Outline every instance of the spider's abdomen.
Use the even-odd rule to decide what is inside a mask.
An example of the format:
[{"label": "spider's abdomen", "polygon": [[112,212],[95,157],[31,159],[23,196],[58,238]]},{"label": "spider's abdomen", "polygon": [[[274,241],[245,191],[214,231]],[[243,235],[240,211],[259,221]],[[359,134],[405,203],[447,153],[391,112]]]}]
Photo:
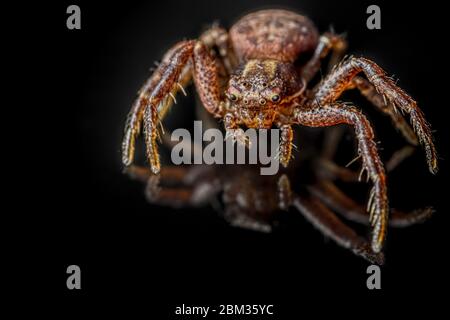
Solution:
[{"label": "spider's abdomen", "polygon": [[312,22],[307,17],[285,10],[261,10],[247,15],[240,19],[230,30],[230,36],[239,59],[243,61],[250,59],[274,59],[289,62],[295,61],[301,53],[313,50],[317,45],[319,36],[317,30]]}]

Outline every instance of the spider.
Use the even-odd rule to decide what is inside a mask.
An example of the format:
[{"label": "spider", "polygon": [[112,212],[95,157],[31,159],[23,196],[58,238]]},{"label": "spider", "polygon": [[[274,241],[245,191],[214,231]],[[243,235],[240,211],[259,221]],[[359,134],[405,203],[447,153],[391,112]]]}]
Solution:
[{"label": "spider", "polygon": [[[160,173],[160,163],[157,145],[158,132],[157,128],[179,91],[185,93],[184,87],[192,78],[203,106],[213,117],[222,119],[228,137],[238,143],[248,144],[242,126],[250,128],[270,128],[274,126],[280,129],[280,162],[284,167],[288,166],[292,154],[293,124],[311,127],[324,127],[346,124],[353,127],[358,144],[358,156],[362,161],[362,173],[366,172],[373,185],[367,205],[372,228],[371,247],[374,253],[380,253],[385,242],[389,211],[386,173],[378,153],[371,124],[360,110],[354,106],[338,101],[343,92],[350,89],[358,89],[376,108],[390,116],[394,124],[411,144],[423,144],[430,172],[436,173],[438,168],[437,157],[430,128],[416,102],[407,94],[374,62],[363,57],[348,57],[335,64],[332,70],[314,88],[307,87],[320,68],[321,60],[329,55],[332,62],[340,60],[347,46],[345,38],[332,32],[327,32],[320,36],[315,26],[307,17],[285,10],[261,10],[244,16],[233,25],[229,32],[215,24],[197,39],[178,42],[165,54],[160,65],[140,90],[127,119],[122,148],[122,161],[125,166],[133,164],[135,140],[143,126],[147,157],[152,174]],[[398,110],[409,115],[412,127],[407,123]]]}]

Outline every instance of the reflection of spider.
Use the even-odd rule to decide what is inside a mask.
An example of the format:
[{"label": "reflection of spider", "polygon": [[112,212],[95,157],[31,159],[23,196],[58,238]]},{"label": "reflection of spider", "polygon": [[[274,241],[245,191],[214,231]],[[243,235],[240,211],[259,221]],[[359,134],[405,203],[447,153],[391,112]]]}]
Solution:
[{"label": "reflection of spider", "polygon": [[[326,33],[319,38],[316,28],[306,17],[285,10],[267,10],[249,14],[237,22],[228,33],[216,25],[204,33],[199,40],[182,41],[169,50],[156,71],[142,88],[128,118],[123,145],[123,163],[128,167],[133,161],[135,140],[143,123],[148,159],[153,173],[160,173],[160,162],[156,143],[157,127],[178,91],[184,91],[183,87],[193,77],[197,91],[206,110],[215,117],[223,119],[227,136],[241,143],[245,143],[245,137],[239,125],[255,128],[268,128],[275,124],[281,131],[280,162],[286,167],[291,157],[292,133],[291,124],[297,124],[313,127],[332,126],[343,123],[353,126],[358,142],[358,153],[362,160],[363,168],[374,185],[370,195],[368,208],[373,229],[371,247],[374,252],[380,252],[385,239],[389,207],[388,202],[385,171],[378,154],[371,125],[366,118],[358,109],[337,101],[345,90],[356,88],[379,109],[391,116],[395,124],[410,142],[417,145],[417,138],[402,116],[397,113],[397,108],[409,114],[414,129],[426,152],[429,168],[433,173],[437,171],[437,160],[430,129],[415,101],[395,84],[376,63],[368,59],[352,57],[341,62],[314,88],[308,90],[307,85],[320,68],[320,60],[333,51],[332,61],[336,61],[346,48],[346,42],[341,37],[332,33]],[[306,63],[301,63],[309,53],[313,54]],[[366,78],[356,76],[362,72]]]},{"label": "reflection of spider", "polygon": [[[163,166],[159,175],[154,175],[149,168],[132,165],[126,169],[131,177],[146,183],[146,198],[152,203],[176,208],[204,206],[209,203],[217,206],[218,200],[222,203],[224,209],[220,209],[224,217],[231,225],[270,233],[278,211],[293,207],[322,232],[340,245],[374,263],[382,264],[384,260],[382,252],[374,253],[369,243],[338,218],[334,212],[341,214],[345,219],[367,225],[370,219],[363,206],[359,205],[338,188],[334,181],[358,182],[358,174],[346,168],[338,166],[331,160],[338,142],[342,128],[337,128],[326,136],[324,152],[317,157],[317,146],[309,147],[303,145],[301,157],[286,169],[276,175],[260,175],[258,166],[240,165],[219,165]],[[432,208],[420,209],[407,214],[393,209],[389,222],[392,227],[405,227],[426,220],[433,212]],[[412,147],[406,147],[395,153],[387,164],[388,171],[392,170],[397,164],[410,154]]]}]

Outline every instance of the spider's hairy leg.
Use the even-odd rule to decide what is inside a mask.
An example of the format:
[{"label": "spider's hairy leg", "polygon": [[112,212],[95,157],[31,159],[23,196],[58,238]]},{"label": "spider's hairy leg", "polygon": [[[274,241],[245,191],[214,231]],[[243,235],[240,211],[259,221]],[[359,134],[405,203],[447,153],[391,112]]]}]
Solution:
[{"label": "spider's hairy leg", "polygon": [[203,32],[199,39],[203,43],[209,48],[216,48],[222,60],[227,73],[229,75],[234,71],[238,64],[238,59],[235,53],[230,40],[229,33],[222,27],[221,27],[215,22],[210,28]]},{"label": "spider's hairy leg", "polygon": [[382,68],[372,61],[364,58],[357,58],[353,57],[344,61],[327,76],[315,90],[314,100],[312,103],[323,105],[336,101],[347,88],[352,86],[352,82],[355,76],[361,72],[363,72],[369,81],[380,95],[386,97],[387,101],[392,105],[394,109],[397,108],[409,114],[414,129],[419,139],[420,143],[424,146],[429,169],[432,173],[436,173],[438,168],[436,151],[434,145],[431,130],[416,102],[400,88],[396,85],[392,79],[388,77]]},{"label": "spider's hairy leg", "polygon": [[332,50],[332,56],[330,60],[329,69],[335,65],[342,57],[347,48],[347,42],[344,37],[336,34],[332,32],[326,32],[321,36],[318,44],[312,57],[311,58],[302,69],[301,72],[302,78],[308,83],[315,75],[319,71],[321,64],[321,60],[324,59]]},{"label": "spider's hairy leg", "polygon": [[[348,220],[367,225],[369,224],[369,218],[365,209],[363,206],[357,203],[343,192],[330,180],[322,180],[312,186],[309,186],[307,190],[334,211],[338,213]],[[417,209],[411,212],[407,213],[394,209],[391,210],[389,222],[389,227],[405,227],[424,222],[426,220],[430,218],[434,211],[430,206],[422,209]]]},{"label": "spider's hairy leg", "polygon": [[394,106],[386,101],[381,94],[379,94],[374,86],[367,79],[357,76],[352,79],[352,83],[349,87],[349,89],[354,88],[358,89],[363,96],[370,102],[380,111],[390,117],[393,124],[401,133],[407,141],[411,144],[415,146],[419,143],[415,134],[411,127],[402,115],[402,114],[397,111]]},{"label": "spider's hairy leg", "polygon": [[193,74],[198,93],[205,108],[208,112],[216,116],[220,116],[220,100],[216,66],[206,47],[200,42],[192,40],[180,42],[168,52],[156,71],[140,91],[139,95],[130,112],[126,126],[122,148],[123,156],[122,160],[125,166],[132,164],[134,155],[134,145],[136,137],[139,133],[142,121],[147,149],[147,156],[152,172],[156,174],[160,171],[160,164],[156,141],[158,135],[157,127],[171,103],[175,98],[174,93],[182,89],[181,83],[187,83]]},{"label": "spider's hairy leg", "polygon": [[293,200],[293,206],[310,222],[325,235],[329,237],[342,247],[350,249],[357,255],[361,256],[370,262],[382,265],[384,262],[384,256],[382,252],[373,252],[369,243],[363,238],[357,235],[351,228],[346,225],[328,208],[315,198],[310,198],[295,196]]},{"label": "spider's hairy leg", "polygon": [[369,177],[374,185],[372,189],[368,206],[370,214],[370,219],[373,227],[372,240],[372,249],[376,252],[380,252],[385,241],[389,210],[387,191],[386,174],[382,163],[379,157],[376,144],[374,141],[374,134],[371,125],[365,116],[355,108],[350,107],[340,104],[331,104],[327,105],[303,108],[296,108],[294,112],[294,117],[293,121],[299,124],[312,127],[326,127],[344,123],[353,126],[358,142],[358,154],[362,157],[363,169],[367,171]]}]

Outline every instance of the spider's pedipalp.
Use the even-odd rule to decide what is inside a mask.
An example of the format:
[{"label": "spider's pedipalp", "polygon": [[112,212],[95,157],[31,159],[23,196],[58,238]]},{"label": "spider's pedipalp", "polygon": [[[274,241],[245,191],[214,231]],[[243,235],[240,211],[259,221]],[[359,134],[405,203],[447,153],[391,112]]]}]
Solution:
[{"label": "spider's pedipalp", "polygon": [[280,142],[280,148],[279,152],[280,156],[280,163],[285,167],[287,167],[292,156],[292,151],[293,143],[292,143],[294,135],[292,127],[289,125],[282,125],[280,128],[281,133]]}]

